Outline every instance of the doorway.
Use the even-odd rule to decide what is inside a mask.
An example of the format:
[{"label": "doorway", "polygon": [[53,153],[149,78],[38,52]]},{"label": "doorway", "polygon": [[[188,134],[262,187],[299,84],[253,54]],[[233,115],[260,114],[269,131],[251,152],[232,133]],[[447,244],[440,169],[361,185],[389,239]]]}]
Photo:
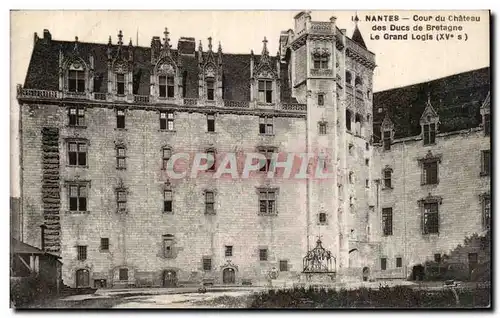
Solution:
[{"label": "doorway", "polygon": [[76,271],[76,287],[78,288],[89,287],[89,271],[86,269],[80,269]]},{"label": "doorway", "polygon": [[177,281],[176,272],[173,270],[165,270],[163,273],[163,287],[176,287],[177,283]]},{"label": "doorway", "polygon": [[368,267],[364,267],[362,273],[363,277],[363,281],[368,281],[369,279],[370,272]]},{"label": "doorway", "polygon": [[232,268],[225,268],[223,271],[223,283],[226,284],[235,284],[235,270]]},{"label": "doorway", "polygon": [[470,279],[472,275],[472,271],[478,267],[478,254],[476,253],[469,253],[468,256],[469,277],[469,279]]},{"label": "doorway", "polygon": [[417,266],[413,266],[412,276],[413,280],[418,281],[418,280],[423,281],[425,276],[425,270],[423,266],[421,265],[415,265]]}]

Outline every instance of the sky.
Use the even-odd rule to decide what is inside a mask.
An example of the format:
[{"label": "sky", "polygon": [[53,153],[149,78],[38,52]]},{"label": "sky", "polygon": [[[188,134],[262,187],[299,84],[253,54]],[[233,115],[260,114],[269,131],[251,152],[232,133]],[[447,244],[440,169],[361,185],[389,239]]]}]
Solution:
[{"label": "sky", "polygon": [[[16,99],[16,84],[23,84],[33,47],[34,31],[42,38],[44,29],[51,31],[52,39],[73,41],[77,35],[81,42],[107,43],[109,35],[116,44],[118,31],[122,29],[125,44],[131,39],[134,45],[149,46],[153,36],[163,37],[164,27],[169,28],[171,43],[175,49],[180,36],[195,37],[196,41],[202,40],[203,48],[207,48],[207,38],[211,35],[216,46],[220,40],[224,53],[249,53],[252,48],[257,55],[262,51],[262,38],[267,37],[269,50],[274,56],[278,50],[278,43],[280,32],[294,27],[293,17],[300,11],[11,11],[11,101],[10,122],[11,196],[19,196],[18,105]],[[490,65],[489,30],[488,11],[461,12],[431,11],[357,11],[360,21],[358,25],[369,50],[376,54],[376,66],[374,73],[374,92],[426,81]],[[425,27],[425,23],[412,22],[412,17],[416,14],[421,16],[436,15],[447,17],[451,14],[477,16],[481,18],[481,22],[450,22],[432,23],[456,26],[462,26],[468,37],[467,41],[374,40],[370,38],[384,33],[372,31],[374,26],[390,26],[391,22],[366,22],[366,15],[397,15],[411,19],[405,21],[399,20],[398,25],[407,25],[411,28],[420,25]],[[353,11],[311,11],[312,21],[328,21],[331,16],[337,17],[336,23],[339,28],[347,30],[347,34],[351,37],[354,27],[352,17],[357,13]]]}]

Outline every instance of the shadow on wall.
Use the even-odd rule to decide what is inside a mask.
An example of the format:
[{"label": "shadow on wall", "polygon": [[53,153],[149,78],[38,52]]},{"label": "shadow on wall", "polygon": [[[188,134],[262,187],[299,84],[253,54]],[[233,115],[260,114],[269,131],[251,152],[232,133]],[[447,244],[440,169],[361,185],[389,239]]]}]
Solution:
[{"label": "shadow on wall", "polygon": [[437,253],[434,257],[434,261],[428,261],[424,263],[413,266],[409,279],[414,280],[437,281],[448,280],[471,281],[487,282],[491,280],[491,249],[491,235],[489,230],[485,235],[474,234],[465,238],[464,243],[459,245],[448,254],[441,255]]}]

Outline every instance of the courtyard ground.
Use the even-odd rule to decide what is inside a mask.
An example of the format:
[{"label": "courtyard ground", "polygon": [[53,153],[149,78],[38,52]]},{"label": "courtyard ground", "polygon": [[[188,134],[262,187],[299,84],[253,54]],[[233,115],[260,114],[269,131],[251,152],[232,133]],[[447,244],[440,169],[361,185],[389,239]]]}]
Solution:
[{"label": "courtyard ground", "polygon": [[[29,308],[139,308],[248,308],[253,300],[253,294],[268,290],[269,287],[215,287],[208,288],[206,293],[199,293],[197,287],[168,288],[146,288],[124,289],[100,289],[94,294],[68,296],[36,303],[29,306]],[[339,284],[335,288],[356,289],[362,287],[376,289],[382,286],[393,287],[403,285],[409,285],[416,288],[424,288],[430,290],[443,288],[443,282],[417,284],[412,282],[398,280],[398,281],[358,282]],[[275,283],[274,288],[290,288],[293,287]]]}]

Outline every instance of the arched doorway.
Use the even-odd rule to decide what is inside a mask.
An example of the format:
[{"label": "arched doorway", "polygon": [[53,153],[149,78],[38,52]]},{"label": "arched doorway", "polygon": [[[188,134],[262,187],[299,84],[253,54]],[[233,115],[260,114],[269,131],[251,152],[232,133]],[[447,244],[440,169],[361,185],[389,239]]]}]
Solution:
[{"label": "arched doorway", "polygon": [[89,281],[89,271],[86,269],[78,269],[76,272],[76,287],[79,288],[85,287],[89,287],[90,282]]},{"label": "arched doorway", "polygon": [[420,280],[420,281],[424,280],[425,274],[425,270],[423,266],[421,265],[416,265],[415,267],[414,265],[412,272],[412,276],[413,280],[417,280],[416,281]]},{"label": "arched doorway", "polygon": [[176,272],[173,270],[165,270],[163,273],[163,287],[176,287],[177,283],[177,279]]},{"label": "arched doorway", "polygon": [[223,283],[226,284],[235,284],[235,270],[232,268],[225,268],[223,271]]},{"label": "arched doorway", "polygon": [[362,273],[363,277],[363,281],[368,281],[369,279],[370,271],[368,267],[364,267]]}]

